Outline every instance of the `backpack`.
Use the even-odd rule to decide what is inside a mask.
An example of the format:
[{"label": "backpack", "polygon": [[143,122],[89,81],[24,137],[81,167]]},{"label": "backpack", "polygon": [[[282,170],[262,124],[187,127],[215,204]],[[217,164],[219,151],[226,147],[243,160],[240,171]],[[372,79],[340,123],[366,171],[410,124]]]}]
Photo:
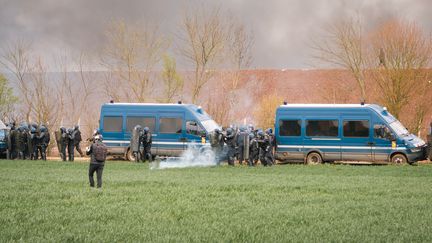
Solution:
[{"label": "backpack", "polygon": [[96,144],[95,142],[93,149],[94,157],[97,162],[104,162],[106,159],[107,152],[107,148],[105,144],[97,142]]}]

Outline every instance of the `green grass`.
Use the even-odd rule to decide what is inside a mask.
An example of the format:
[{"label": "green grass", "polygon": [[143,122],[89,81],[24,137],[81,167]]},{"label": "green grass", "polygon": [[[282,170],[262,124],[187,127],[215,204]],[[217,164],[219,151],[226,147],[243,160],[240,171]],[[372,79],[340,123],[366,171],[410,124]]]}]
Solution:
[{"label": "green grass", "polygon": [[318,166],[284,165],[267,168],[228,167],[149,170],[147,164],[134,164],[127,162],[107,162],[104,172],[103,190],[89,188],[87,175],[88,163],[77,163],[30,161],[2,161],[0,163],[0,242],[11,241],[39,242],[90,241],[106,242],[157,241],[194,242],[198,241],[225,242],[270,242],[303,241],[311,242],[346,241],[432,242],[432,165],[406,166],[368,166],[326,165]]}]

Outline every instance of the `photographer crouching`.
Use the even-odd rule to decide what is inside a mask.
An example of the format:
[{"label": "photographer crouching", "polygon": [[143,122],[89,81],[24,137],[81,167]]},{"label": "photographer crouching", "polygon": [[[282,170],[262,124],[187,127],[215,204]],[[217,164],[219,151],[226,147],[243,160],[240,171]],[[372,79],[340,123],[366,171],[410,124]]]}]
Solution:
[{"label": "photographer crouching", "polygon": [[103,138],[101,134],[96,134],[93,139],[93,143],[89,146],[86,149],[86,154],[90,156],[89,177],[90,187],[94,187],[94,180],[93,176],[96,171],[97,177],[97,188],[101,188],[102,186],[102,175],[107,154],[107,149],[106,145],[102,142]]}]

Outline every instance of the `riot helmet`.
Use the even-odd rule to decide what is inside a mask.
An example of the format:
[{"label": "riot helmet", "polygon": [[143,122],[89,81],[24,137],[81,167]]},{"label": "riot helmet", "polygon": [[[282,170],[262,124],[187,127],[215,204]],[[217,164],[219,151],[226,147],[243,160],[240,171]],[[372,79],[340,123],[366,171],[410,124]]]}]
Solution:
[{"label": "riot helmet", "polygon": [[229,127],[229,129],[228,127],[226,131],[227,135],[232,135],[233,133],[233,128]]}]

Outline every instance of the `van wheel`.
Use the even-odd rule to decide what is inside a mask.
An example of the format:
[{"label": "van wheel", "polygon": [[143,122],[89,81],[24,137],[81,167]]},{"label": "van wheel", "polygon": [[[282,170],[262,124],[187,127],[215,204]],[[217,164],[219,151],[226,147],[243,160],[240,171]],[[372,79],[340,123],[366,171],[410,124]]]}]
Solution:
[{"label": "van wheel", "polygon": [[126,159],[132,162],[135,162],[135,156],[133,154],[132,150],[130,149],[129,148],[126,154]]},{"label": "van wheel", "polygon": [[407,157],[406,159],[405,155],[401,154],[396,154],[391,157],[391,163],[394,164],[406,164],[407,162]]},{"label": "van wheel", "polygon": [[312,165],[321,164],[322,164],[322,158],[320,154],[315,152],[313,152],[309,154],[308,155],[306,159],[306,164]]}]

